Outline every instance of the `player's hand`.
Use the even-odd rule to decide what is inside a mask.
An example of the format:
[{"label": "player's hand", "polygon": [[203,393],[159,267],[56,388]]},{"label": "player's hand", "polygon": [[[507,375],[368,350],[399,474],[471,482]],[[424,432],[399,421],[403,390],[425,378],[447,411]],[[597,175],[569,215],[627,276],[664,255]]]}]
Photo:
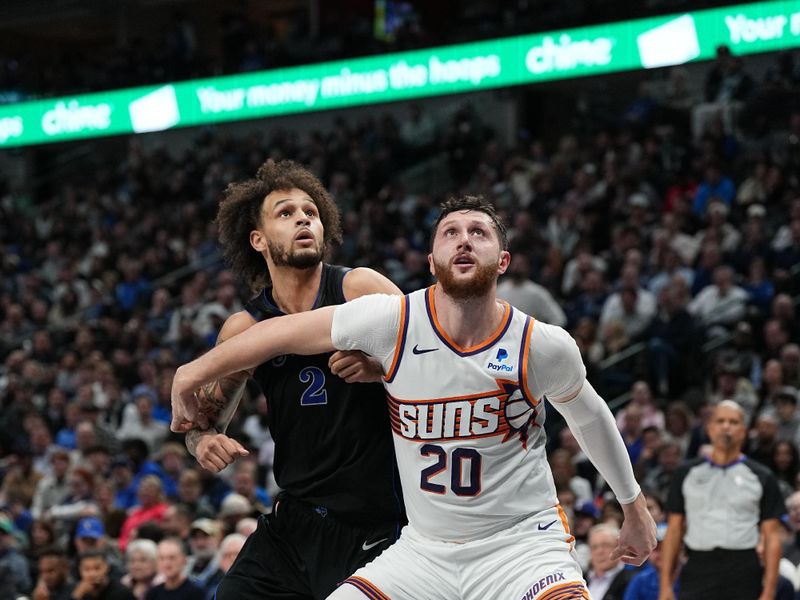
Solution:
[{"label": "player's hand", "polygon": [[183,366],[176,371],[173,381],[171,393],[171,401],[172,417],[170,428],[172,432],[186,432],[192,429],[208,429],[210,425],[207,417],[201,409],[199,400],[195,389],[184,385],[184,378],[182,374]]},{"label": "player's hand", "polygon": [[214,473],[218,473],[226,467],[234,462],[238,457],[248,456],[249,452],[240,443],[224,434],[211,431],[201,435],[196,448],[196,458],[199,464],[205,469]]},{"label": "player's hand", "polygon": [[647,508],[644,496],[640,493],[632,503],[623,505],[624,519],[620,534],[617,548],[612,553],[611,557],[615,560],[620,559],[623,563],[636,566],[640,566],[645,562],[656,545],[656,525]]},{"label": "player's hand", "polygon": [[359,351],[337,351],[329,358],[329,367],[332,373],[343,379],[348,383],[373,383],[380,382],[383,375],[383,370],[379,361],[370,357]]},{"label": "player's hand", "polygon": [[659,593],[658,600],[675,600],[674,592],[672,588],[668,587],[667,589],[661,589]]}]

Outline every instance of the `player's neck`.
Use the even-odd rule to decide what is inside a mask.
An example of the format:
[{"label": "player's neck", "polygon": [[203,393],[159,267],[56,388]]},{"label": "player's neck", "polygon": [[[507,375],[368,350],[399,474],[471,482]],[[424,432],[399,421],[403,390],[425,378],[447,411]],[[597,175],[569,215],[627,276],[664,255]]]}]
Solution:
[{"label": "player's neck", "polygon": [[308,269],[300,269],[289,267],[270,266],[270,275],[272,282],[272,294],[274,302],[284,313],[289,314],[307,311],[312,309],[319,293],[323,264],[319,263],[316,267]]},{"label": "player's neck", "polygon": [[439,284],[434,289],[434,299],[437,317],[440,324],[450,338],[463,349],[479,344],[487,339],[498,329],[505,313],[505,307],[497,300],[494,289],[486,295],[466,300],[452,298],[445,294]]}]

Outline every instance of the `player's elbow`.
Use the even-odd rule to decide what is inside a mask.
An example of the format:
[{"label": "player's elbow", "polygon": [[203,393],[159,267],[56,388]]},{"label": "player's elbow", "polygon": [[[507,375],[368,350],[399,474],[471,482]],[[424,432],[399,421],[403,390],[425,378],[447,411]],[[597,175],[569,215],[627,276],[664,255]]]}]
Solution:
[{"label": "player's elbow", "polygon": [[189,364],[178,366],[173,376],[172,387],[172,393],[173,397],[177,396],[182,396],[195,390],[197,386],[193,386],[191,381]]}]

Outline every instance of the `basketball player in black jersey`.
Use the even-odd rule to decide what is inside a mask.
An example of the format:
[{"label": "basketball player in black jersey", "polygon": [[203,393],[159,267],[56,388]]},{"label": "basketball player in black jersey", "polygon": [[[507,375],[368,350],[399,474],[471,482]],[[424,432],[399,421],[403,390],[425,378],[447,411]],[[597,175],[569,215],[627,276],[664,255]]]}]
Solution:
[{"label": "basketball player in black jersey", "polygon": [[[225,432],[238,404],[246,380],[252,375],[261,387],[269,403],[268,424],[275,443],[274,476],[283,492],[277,497],[272,514],[264,515],[217,590],[216,600],[322,599],[329,595],[336,585],[395,541],[405,518],[397,477],[386,404],[373,399],[386,396],[381,385],[349,382],[379,379],[380,365],[371,370],[366,357],[352,353],[312,356],[283,356],[256,367],[255,372],[241,372],[197,391],[200,409],[190,420],[173,417],[173,431],[187,431],[186,445],[204,468],[217,472],[248,452]],[[340,303],[374,292],[401,294],[395,284],[371,269],[359,268],[351,270],[322,262],[325,243],[341,239],[338,210],[316,176],[292,161],[266,162],[253,180],[231,184],[226,191],[217,216],[221,245],[231,268],[258,292],[243,311],[228,318],[219,335],[219,343],[261,320]]]}]

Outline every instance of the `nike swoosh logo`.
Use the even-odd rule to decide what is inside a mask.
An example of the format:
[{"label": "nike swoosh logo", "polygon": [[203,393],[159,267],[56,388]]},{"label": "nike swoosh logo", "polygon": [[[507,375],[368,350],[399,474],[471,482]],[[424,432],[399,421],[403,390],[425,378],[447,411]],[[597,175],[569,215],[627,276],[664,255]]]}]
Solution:
[{"label": "nike swoosh logo", "polygon": [[557,520],[554,520],[546,525],[538,524],[538,530],[542,531],[545,530],[549,529],[551,526],[557,522]]},{"label": "nike swoosh logo", "polygon": [[362,546],[362,551],[367,551],[371,549],[381,543],[388,540],[390,538],[384,538],[377,541],[370,544],[369,544],[365,541]]},{"label": "nike swoosh logo", "polygon": [[412,350],[413,353],[417,355],[423,354],[431,352],[436,351],[439,349],[437,348],[424,349],[420,349],[419,350],[418,345],[415,345]]}]

